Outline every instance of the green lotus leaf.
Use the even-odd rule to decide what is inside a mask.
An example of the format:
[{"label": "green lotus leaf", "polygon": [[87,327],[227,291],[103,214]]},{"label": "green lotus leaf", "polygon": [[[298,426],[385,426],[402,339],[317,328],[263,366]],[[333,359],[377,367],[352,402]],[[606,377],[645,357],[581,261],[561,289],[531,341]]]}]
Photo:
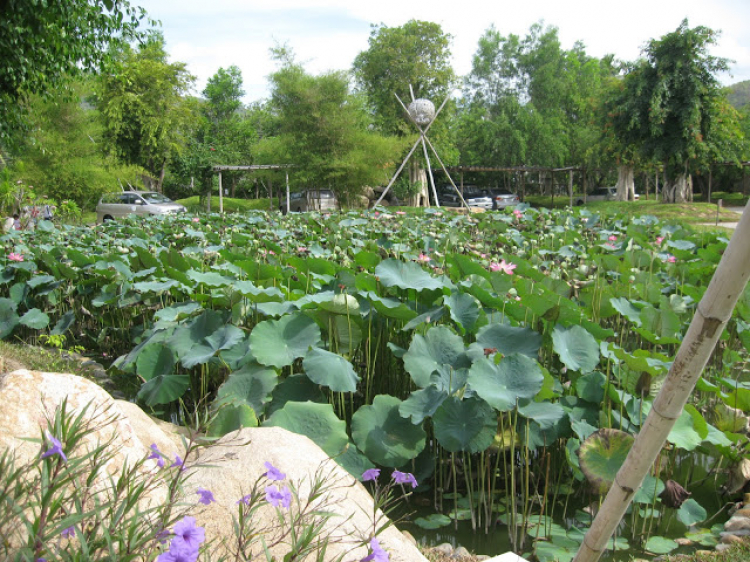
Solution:
[{"label": "green lotus leaf", "polygon": [[154,293],[159,294],[169,290],[173,287],[179,285],[178,281],[170,279],[166,281],[150,281],[138,282],[133,284],[133,289],[138,292],[143,293]]},{"label": "green lotus leaf", "polygon": [[489,349],[495,349],[500,353],[504,355],[508,355],[512,353],[519,353],[532,358],[537,358],[542,341],[542,336],[538,333],[528,328],[516,327],[500,323],[494,323],[482,327],[477,334],[477,342],[482,348]]},{"label": "green lotus leaf", "polygon": [[346,431],[346,423],[335,415],[332,404],[320,404],[312,402],[287,402],[282,409],[275,411],[266,421],[263,425],[281,427],[295,433],[307,436],[321,448],[329,456],[335,457],[341,454],[348,443],[348,437]]},{"label": "green lotus leaf", "polygon": [[205,342],[215,351],[228,350],[230,349],[244,338],[245,334],[240,328],[230,324],[227,324],[222,326],[205,338]]},{"label": "green lotus leaf", "polygon": [[[55,325],[49,335],[62,335],[74,324],[75,320],[75,313],[71,310],[69,310],[61,316]],[[0,334],[2,334],[2,321],[0,321]],[[0,317],[2,316],[0,312]]]},{"label": "green lotus leaf", "polygon": [[653,505],[659,495],[664,490],[665,486],[661,479],[655,477],[648,473],[645,477],[641,486],[636,492],[632,502],[649,505]]},{"label": "green lotus leaf", "polygon": [[545,402],[530,402],[524,405],[519,405],[518,409],[518,413],[522,416],[532,421],[532,423],[537,424],[543,430],[547,430],[556,426],[565,416],[565,412],[561,405],[557,403]]},{"label": "green lotus leaf", "polygon": [[451,397],[441,403],[433,417],[433,421],[435,436],[442,447],[450,452],[467,451],[471,453],[475,453],[486,450],[493,442],[497,429],[497,414],[489,404],[478,398],[466,398],[462,400],[456,397]]},{"label": "green lotus leaf", "polygon": [[201,309],[200,303],[192,302],[182,302],[157,311],[154,315],[154,320],[173,322],[189,317],[195,312]]},{"label": "green lotus leaf", "polygon": [[470,367],[471,362],[466,354],[462,338],[444,326],[437,326],[427,331],[425,335],[415,335],[407,352],[404,356],[404,366],[417,386],[424,389],[430,382],[430,377],[432,373],[443,365],[447,365],[454,369]]},{"label": "green lotus leaf", "polygon": [[611,305],[622,315],[637,326],[641,326],[642,322],[640,316],[640,309],[637,308],[627,299],[623,297],[621,298],[610,298]]},{"label": "green lotus leaf", "polygon": [[181,397],[190,386],[190,377],[187,375],[158,375],[143,384],[138,392],[137,397],[142,400],[149,406],[153,406],[161,404],[167,404],[176,400]]},{"label": "green lotus leaf", "polygon": [[411,422],[416,425],[421,424],[425,418],[432,416],[445,399],[448,398],[448,394],[433,385],[426,386],[426,388],[414,391],[410,395],[399,407],[399,412],[402,417],[411,419]]},{"label": "green lotus leaf", "polygon": [[196,271],[192,269],[186,272],[188,277],[197,283],[206,285],[210,287],[222,287],[232,285],[235,281],[235,279],[220,274],[214,271],[204,272]]},{"label": "green lotus leaf", "polygon": [[268,416],[280,409],[288,402],[300,402],[311,401],[317,403],[328,403],[327,398],[319,386],[314,383],[304,374],[296,374],[287,377],[276,385],[271,395],[271,401],[266,407],[266,415]]},{"label": "green lotus leaf", "polygon": [[208,437],[220,437],[234,431],[236,431],[244,427],[258,427],[258,421],[253,408],[246,404],[224,404],[218,411],[208,426],[207,433]]},{"label": "green lotus leaf", "polygon": [[232,284],[232,288],[240,293],[253,303],[275,302],[279,302],[283,300],[283,294],[277,287],[260,288],[250,281],[244,280],[246,281],[239,281]]},{"label": "green lotus leaf", "polygon": [[513,353],[505,357],[497,364],[487,358],[483,358],[475,362],[469,369],[468,385],[481,398],[497,410],[506,411],[513,409],[518,399],[533,399],[541,389],[544,381],[544,376],[538,362],[524,355]]},{"label": "green lotus leaf", "polygon": [[575,382],[575,387],[576,393],[581,399],[593,404],[601,404],[604,397],[604,389],[606,385],[606,376],[600,372],[590,372],[578,378]]},{"label": "green lotus leaf", "polygon": [[425,448],[426,434],[422,427],[409,424],[399,413],[399,408],[402,402],[397,398],[386,395],[379,395],[374,398],[372,405],[361,406],[354,414],[351,421],[352,437],[358,448],[372,461],[377,464],[388,467],[397,467],[416,457]]},{"label": "green lotus leaf", "polygon": [[266,404],[271,401],[271,395],[278,382],[278,376],[275,370],[266,368],[256,364],[251,363],[239,370],[231,373],[226,380],[219,388],[217,392],[217,402],[222,404],[227,403],[244,403],[251,407],[257,415],[262,415]]},{"label": "green lotus leaf", "polygon": [[279,368],[290,365],[296,359],[304,356],[310,348],[315,346],[320,342],[321,336],[320,328],[313,320],[302,314],[290,314],[278,320],[267,320],[256,325],[250,335],[250,342],[253,353],[259,363]]},{"label": "green lotus leaf", "polygon": [[599,361],[599,345],[594,337],[583,327],[576,325],[566,329],[556,325],[552,334],[553,348],[567,368],[584,373],[594,371]]},{"label": "green lotus leaf", "polygon": [[148,381],[159,375],[172,375],[176,364],[176,359],[174,353],[169,347],[162,343],[149,343],[141,349],[136,358],[136,373],[146,381]]},{"label": "green lotus leaf", "polygon": [[378,264],[375,270],[375,274],[385,287],[397,287],[403,289],[414,289],[419,291],[427,289],[442,289],[445,283],[440,279],[433,277],[417,264],[412,262],[406,262],[394,259],[388,259]]},{"label": "green lotus leaf", "polygon": [[473,332],[480,315],[480,309],[475,298],[465,293],[454,293],[447,297],[444,301],[450,311],[451,319],[457,324],[466,332]]},{"label": "green lotus leaf", "polygon": [[632,446],[634,439],[632,435],[619,430],[608,428],[602,428],[590,436],[581,444],[578,454],[580,467],[594,491],[602,495],[606,494],[614,481],[618,471],[624,462]]},{"label": "green lotus leaf", "polygon": [[226,323],[226,316],[218,311],[210,310],[204,310],[198,315],[187,321],[176,329],[169,340],[168,344],[177,355],[180,358],[189,352],[194,346],[204,343],[205,338],[209,336],[215,332]]},{"label": "green lotus leaf", "polygon": [[20,324],[24,325],[32,329],[40,330],[48,326],[50,320],[48,315],[37,308],[32,308],[25,313],[19,320]]},{"label": "green lotus leaf", "polygon": [[354,477],[361,480],[363,473],[370,468],[375,468],[375,465],[350,441],[347,445],[343,453],[333,457],[336,462]]},{"label": "green lotus leaf", "polygon": [[435,513],[424,517],[418,517],[412,522],[423,529],[437,529],[451,524],[452,520],[448,515]]},{"label": "green lotus leaf", "polygon": [[4,338],[11,334],[15,328],[19,323],[20,318],[16,312],[16,303],[7,298],[0,298],[0,339]]},{"label": "green lotus leaf", "polygon": [[359,303],[355,297],[348,294],[341,293],[336,295],[331,299],[319,303],[318,306],[322,309],[333,314],[344,315],[360,315],[360,307]]},{"label": "green lotus leaf", "polygon": [[417,316],[417,312],[399,300],[393,298],[381,297],[369,290],[365,295],[372,304],[373,308],[382,316],[408,322],[412,320]]},{"label": "green lotus leaf", "polygon": [[675,423],[667,438],[667,441],[684,450],[691,451],[698,447],[708,435],[708,424],[698,410],[693,406],[689,404],[684,408],[682,413]]},{"label": "green lotus leaf", "polygon": [[649,538],[644,547],[645,550],[653,554],[666,554],[677,548],[679,545],[674,540],[659,536],[653,536]]},{"label": "green lotus leaf", "polygon": [[360,379],[350,362],[342,356],[320,348],[313,348],[308,351],[303,360],[303,367],[308,377],[317,384],[328,387],[335,392],[355,392]]}]

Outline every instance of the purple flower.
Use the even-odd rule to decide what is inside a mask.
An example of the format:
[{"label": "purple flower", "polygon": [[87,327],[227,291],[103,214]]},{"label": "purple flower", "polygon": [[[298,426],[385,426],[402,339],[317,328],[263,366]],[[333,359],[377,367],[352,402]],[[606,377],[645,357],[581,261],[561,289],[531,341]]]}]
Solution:
[{"label": "purple flower", "polygon": [[394,470],[392,474],[392,477],[397,484],[411,484],[412,488],[417,488],[418,484],[414,476],[410,473],[406,473]]},{"label": "purple flower", "polygon": [[207,490],[203,488],[199,487],[196,492],[200,497],[199,502],[205,505],[209,505],[211,503],[216,501],[211,491]]},{"label": "purple flower", "polygon": [[195,518],[187,516],[175,524],[174,529],[174,537],[170,545],[170,551],[175,550],[186,550],[191,552],[195,552],[197,558],[197,552],[201,543],[205,540],[205,530],[201,527],[196,527],[195,522]]},{"label": "purple flower", "polygon": [[374,481],[378,479],[380,475],[380,469],[373,468],[365,471],[362,476],[362,481]]},{"label": "purple flower", "polygon": [[280,481],[286,479],[286,474],[281,472],[269,462],[267,460],[264,464],[268,471],[264,474],[267,479],[274,481]]},{"label": "purple flower", "polygon": [[45,432],[48,439],[53,445],[43,453],[41,457],[43,459],[56,454],[60,455],[60,456],[64,462],[67,462],[67,457],[63,451],[61,442],[49,433],[49,432]]},{"label": "purple flower", "polygon": [[362,559],[360,562],[389,562],[389,556],[387,552],[379,545],[379,541],[373,537],[370,542],[371,554]]},{"label": "purple flower", "polygon": [[199,549],[191,550],[184,546],[175,546],[174,543],[170,546],[170,550],[159,555],[156,562],[196,562],[199,554]]},{"label": "purple flower", "polygon": [[69,526],[71,527],[66,528],[61,532],[61,536],[64,538],[70,538],[75,536],[75,529],[73,526]]},{"label": "purple flower", "polygon": [[156,444],[151,444],[150,448],[152,449],[152,453],[146,459],[156,459],[159,468],[163,468],[165,464],[163,457]]},{"label": "purple flower", "polygon": [[238,504],[243,503],[247,506],[249,505],[252,499],[252,494],[249,494],[244,496],[239,500],[235,503]]},{"label": "purple flower", "polygon": [[185,471],[184,462],[179,455],[175,455],[175,460],[170,467],[179,467],[181,471]]},{"label": "purple flower", "polygon": [[266,500],[275,507],[281,506],[288,509],[290,507],[291,499],[291,492],[287,486],[280,490],[275,486],[268,486],[265,491],[266,493]]},{"label": "purple flower", "polygon": [[155,535],[155,539],[160,543],[162,544],[166,543],[169,538],[172,534],[170,531],[166,529],[162,529]]}]

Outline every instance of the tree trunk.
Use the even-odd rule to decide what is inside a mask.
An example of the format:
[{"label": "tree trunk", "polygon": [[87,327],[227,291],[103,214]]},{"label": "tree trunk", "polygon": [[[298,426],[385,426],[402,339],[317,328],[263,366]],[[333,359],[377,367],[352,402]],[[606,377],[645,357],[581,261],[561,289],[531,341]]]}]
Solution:
[{"label": "tree trunk", "polygon": [[689,174],[683,173],[673,178],[667,177],[662,190],[662,202],[667,203],[682,203],[692,201],[692,179]]},{"label": "tree trunk", "polygon": [[409,171],[409,181],[412,185],[417,184],[419,185],[419,189],[416,194],[412,195],[409,199],[407,204],[410,206],[421,207],[430,207],[430,199],[426,172],[416,161],[410,162]]},{"label": "tree trunk", "polygon": [[634,176],[634,169],[632,165],[619,164],[618,169],[618,180],[616,185],[617,191],[616,199],[619,201],[632,201],[635,199]]}]

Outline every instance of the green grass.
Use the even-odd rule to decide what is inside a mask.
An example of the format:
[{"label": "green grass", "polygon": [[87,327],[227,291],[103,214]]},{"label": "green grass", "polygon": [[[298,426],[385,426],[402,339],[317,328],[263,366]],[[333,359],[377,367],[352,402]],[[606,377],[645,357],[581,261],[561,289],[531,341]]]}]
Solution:
[{"label": "green grass", "polygon": [[[228,213],[237,212],[242,212],[256,210],[262,210],[266,211],[270,209],[277,210],[279,205],[277,201],[273,205],[269,205],[269,198],[251,199],[242,199],[223,197],[223,210]],[[198,196],[191,197],[177,200],[177,202],[183,205],[191,212],[206,212],[206,202],[201,202]],[[219,201],[218,196],[213,196],[211,200],[211,212],[219,212]]]},{"label": "green grass", "polygon": [[80,375],[85,375],[79,362],[71,358],[63,357],[57,350],[53,350],[31,345],[0,340],[0,358],[4,359],[1,371],[8,370],[8,361],[14,361],[31,370],[37,370],[53,372],[57,372],[72,373]]}]

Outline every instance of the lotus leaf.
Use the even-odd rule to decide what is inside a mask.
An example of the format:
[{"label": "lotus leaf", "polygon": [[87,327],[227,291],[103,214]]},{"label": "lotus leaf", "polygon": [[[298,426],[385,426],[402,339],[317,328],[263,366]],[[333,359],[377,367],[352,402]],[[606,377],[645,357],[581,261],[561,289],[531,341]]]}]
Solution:
[{"label": "lotus leaf", "polygon": [[[71,310],[67,310],[59,319],[55,325],[49,335],[62,335],[69,330],[75,321],[75,313]],[[0,330],[2,330],[2,323],[0,320]]]},{"label": "lotus leaf", "polygon": [[634,441],[633,436],[620,430],[603,428],[590,436],[581,444],[578,454],[581,469],[595,492],[602,495],[606,494],[614,480],[617,473],[624,462]]},{"label": "lotus leaf", "polygon": [[486,450],[492,444],[497,428],[497,415],[491,406],[479,398],[469,398],[461,400],[456,397],[450,397],[439,406],[433,417],[435,436],[443,448],[450,452],[466,451],[474,453]]},{"label": "lotus leaf", "polygon": [[348,443],[345,422],[336,417],[331,404],[319,404],[312,402],[287,402],[282,409],[275,411],[266,421],[263,425],[281,427],[295,433],[307,436],[321,448],[329,456],[336,457],[343,452]]},{"label": "lotus leaf", "polygon": [[493,323],[482,327],[477,334],[477,343],[486,349],[495,349],[504,355],[508,355],[512,353],[519,353],[527,356],[531,358],[537,358],[542,342],[542,336],[538,333],[528,328],[516,327],[500,323]]},{"label": "lotus leaf", "polygon": [[31,308],[19,319],[19,323],[32,329],[40,330],[46,328],[49,324],[50,319],[48,315],[37,308]]},{"label": "lotus leaf", "polygon": [[142,400],[149,406],[153,406],[161,404],[167,404],[176,400],[181,397],[190,386],[190,377],[187,375],[158,375],[146,382],[139,390],[137,397]]},{"label": "lotus leaf", "polygon": [[594,371],[599,361],[599,346],[596,340],[587,330],[580,326],[573,326],[567,329],[556,326],[552,334],[553,348],[567,368],[584,373]]},{"label": "lotus leaf", "polygon": [[378,277],[383,285],[387,287],[397,287],[403,289],[415,289],[420,291],[427,289],[440,289],[444,286],[444,282],[440,279],[431,276],[417,264],[393,259],[389,259],[380,263],[375,269],[375,273]]},{"label": "lotus leaf", "polygon": [[445,303],[448,307],[450,311],[451,319],[465,332],[473,333],[480,315],[480,309],[475,299],[471,296],[465,293],[453,293],[445,299]]},{"label": "lotus leaf", "polygon": [[372,405],[366,405],[359,408],[352,417],[352,437],[358,448],[372,461],[380,465],[390,467],[397,467],[416,457],[425,448],[426,438],[426,433],[421,427],[406,423],[403,417],[399,413],[399,408],[402,402],[397,398],[385,395],[379,395],[374,398]]},{"label": "lotus leaf", "polygon": [[428,330],[425,335],[415,335],[407,352],[404,356],[404,366],[417,386],[424,389],[430,383],[430,375],[444,365],[456,369],[469,367],[471,363],[465,352],[463,339],[444,326],[437,326]]},{"label": "lotus leaf", "polygon": [[234,431],[236,431],[244,427],[258,427],[258,422],[254,410],[246,404],[225,404],[219,408],[215,416],[211,421],[206,433],[210,437],[220,437]]},{"label": "lotus leaf", "polygon": [[266,368],[256,364],[251,363],[239,370],[231,373],[227,379],[219,388],[217,392],[217,402],[221,404],[228,403],[246,403],[258,415],[262,415],[266,404],[271,401],[271,394],[278,382],[278,376],[275,370]]},{"label": "lotus leaf", "polygon": [[485,358],[476,361],[469,369],[468,384],[477,395],[497,410],[506,411],[513,409],[519,399],[533,399],[541,389],[544,381],[544,377],[540,367],[536,361],[524,355],[514,353],[505,357],[497,364]]},{"label": "lotus leaf", "polygon": [[141,349],[136,358],[136,372],[144,381],[148,381],[160,375],[172,375],[176,364],[176,359],[171,349],[162,343],[149,343]]},{"label": "lotus leaf", "polygon": [[280,368],[291,364],[294,360],[304,356],[310,348],[315,346],[320,342],[321,336],[320,329],[313,320],[302,314],[290,314],[278,320],[270,320],[259,323],[250,334],[250,344],[254,355],[259,363]]},{"label": "lotus leaf", "polygon": [[303,360],[303,367],[308,377],[317,384],[328,387],[335,392],[355,392],[360,379],[350,362],[338,354],[319,348],[313,348],[308,351]]},{"label": "lotus leaf", "polygon": [[271,415],[276,411],[284,407],[287,402],[301,402],[310,401],[318,403],[327,403],[327,399],[321,388],[310,380],[306,375],[300,374],[296,374],[287,377],[276,385],[271,394],[271,401],[266,408],[266,414]]},{"label": "lotus leaf", "polygon": [[424,529],[437,529],[449,525],[452,521],[452,519],[446,515],[434,513],[426,517],[419,517],[414,520],[414,524]]},{"label": "lotus leaf", "polygon": [[6,298],[0,298],[0,339],[4,338],[11,334],[15,328],[19,323],[20,319],[17,313],[16,314],[17,304],[13,300]]},{"label": "lotus leaf", "polygon": [[655,554],[666,554],[677,548],[679,545],[674,540],[659,536],[653,536],[649,538],[644,547],[646,551]]},{"label": "lotus leaf", "polygon": [[693,405],[687,404],[682,413],[675,423],[667,438],[668,442],[673,443],[676,447],[691,451],[698,447],[708,435],[708,425],[700,412]]}]

